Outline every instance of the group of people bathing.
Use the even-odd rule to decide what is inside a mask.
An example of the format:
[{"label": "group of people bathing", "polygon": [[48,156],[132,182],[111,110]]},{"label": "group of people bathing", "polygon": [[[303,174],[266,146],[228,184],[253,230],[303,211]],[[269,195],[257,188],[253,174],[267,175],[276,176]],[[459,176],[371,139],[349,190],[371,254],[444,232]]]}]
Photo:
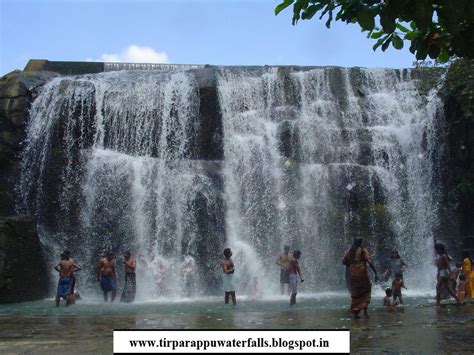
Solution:
[{"label": "group of people bathing", "polygon": [[[62,298],[66,300],[66,307],[75,303],[76,299],[80,299],[80,293],[75,289],[76,279],[76,272],[81,270],[80,266],[72,259],[70,251],[66,250],[61,254],[59,263],[55,266],[55,270],[59,272],[59,278],[55,302],[58,307]],[[115,301],[117,290],[117,276],[115,255],[110,252],[105,257],[100,259],[97,271],[97,280],[100,284],[101,289],[103,293],[104,301],[108,302],[108,294],[111,293],[111,302]],[[125,284],[120,301],[128,303],[135,299],[136,289],[136,259],[132,256],[130,251],[124,251]]]},{"label": "group of people bathing", "polygon": [[[362,310],[365,317],[369,317],[367,312],[371,299],[371,282],[369,277],[367,264],[373,271],[376,283],[378,279],[378,275],[370,256],[367,248],[363,247],[363,238],[356,238],[352,246],[344,255],[342,262],[347,267],[348,284],[351,294],[352,300],[350,310],[353,318],[359,318],[359,314]],[[470,258],[468,253],[463,253],[463,262],[456,264],[455,268],[451,267],[452,258],[446,251],[445,246],[441,243],[436,243],[434,247],[437,254],[436,262],[437,270],[436,301],[437,306],[439,307],[443,292],[443,288],[455,298],[458,304],[462,303],[465,298],[474,298],[474,279],[473,262]],[[392,285],[385,290],[386,295],[383,300],[384,307],[391,309],[402,303],[402,288],[406,289],[403,279],[403,273],[407,266],[400,257],[399,253],[396,250],[392,252],[387,269],[384,273],[383,277],[389,276],[392,280]]]},{"label": "group of people bathing", "polygon": [[[75,303],[76,299],[80,298],[80,294],[75,290],[76,278],[76,272],[81,270],[80,266],[72,259],[70,252],[66,250],[61,255],[61,259],[55,268],[59,273],[59,278],[55,302],[58,307],[62,298],[66,300],[66,307]],[[280,282],[289,284],[289,292],[291,293],[290,304],[296,303],[297,285],[297,278],[299,274],[301,282],[304,282],[298,262],[301,256],[301,251],[295,250],[290,257],[289,246],[285,246],[284,251],[279,255],[277,263],[281,268]],[[103,293],[104,301],[108,302],[108,294],[111,293],[111,302],[115,301],[117,289],[117,282],[116,261],[113,253],[108,253],[105,257],[100,259],[97,271],[97,282],[99,282]],[[236,299],[234,281],[233,283],[235,267],[232,258],[232,252],[229,247],[223,250],[224,257],[221,263],[223,274],[224,299],[227,305],[231,299],[234,305],[236,305]],[[136,259],[131,255],[130,251],[126,251],[124,255],[125,285],[120,302],[133,302],[136,292]],[[185,266],[188,267],[189,262],[185,261]]]},{"label": "group of people bathing", "polygon": [[[299,263],[302,254],[301,251],[297,250],[290,254],[290,247],[285,245],[283,251],[278,255],[277,262],[281,270],[280,274],[281,292],[284,295],[285,284],[288,284],[288,292],[290,296],[290,306],[296,303],[298,276],[301,282],[304,282]],[[235,287],[233,282],[235,267],[232,258],[232,252],[230,248],[225,248],[223,252],[224,257],[221,263],[223,274],[224,302],[228,304],[231,298],[233,305],[236,305]]]},{"label": "group of people bathing", "polygon": [[[372,269],[377,283],[378,275],[367,248],[364,247],[362,238],[356,238],[353,244],[343,257],[342,262],[346,267],[346,275],[352,300],[350,310],[353,317],[357,319],[362,310],[364,316],[368,317],[368,309],[371,299],[371,283],[368,272],[368,266]],[[452,257],[448,255],[443,244],[437,242],[434,247],[437,254],[436,264],[437,268],[436,302],[439,307],[444,287],[460,304],[467,298],[474,298],[474,277],[473,262],[470,258],[468,253],[464,253],[462,263],[457,263],[455,268],[451,268]],[[299,263],[302,253],[298,249],[290,253],[290,246],[284,246],[283,250],[278,256],[276,262],[280,269],[280,276],[281,294],[285,294],[285,285],[288,285],[288,293],[290,297],[290,305],[295,304],[298,286],[298,276],[302,284],[304,282]],[[391,254],[386,271],[382,274],[382,279],[389,279],[393,282],[385,291],[386,295],[383,300],[383,305],[390,310],[403,303],[402,288],[406,288],[403,279],[403,273],[408,266],[401,258],[398,251],[394,250]],[[75,303],[76,298],[81,297],[75,289],[76,279],[75,273],[81,269],[71,257],[71,253],[66,250],[61,255],[61,260],[55,267],[60,275],[55,303],[58,307],[61,298],[65,298],[67,306]],[[100,259],[97,271],[97,281],[100,285],[106,303],[108,299],[108,293],[111,292],[111,303],[115,300],[117,289],[117,282],[116,261],[113,253],[108,253],[106,257]],[[234,283],[235,266],[232,257],[232,252],[230,248],[224,248],[221,264],[223,275],[224,301],[226,305],[231,301],[236,306],[236,297]],[[129,251],[125,251],[124,256],[125,285],[121,298],[121,302],[133,302],[136,292],[136,261]]]}]

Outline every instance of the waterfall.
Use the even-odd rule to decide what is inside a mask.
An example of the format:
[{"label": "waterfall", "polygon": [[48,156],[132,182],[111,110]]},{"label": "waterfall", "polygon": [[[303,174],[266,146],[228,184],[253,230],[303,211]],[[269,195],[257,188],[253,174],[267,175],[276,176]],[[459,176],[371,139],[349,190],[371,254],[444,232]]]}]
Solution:
[{"label": "waterfall", "polygon": [[86,286],[93,286],[95,268],[99,257],[112,250],[118,254],[130,248],[137,257],[140,271],[138,275],[142,297],[155,297],[159,295],[186,295],[192,286],[194,294],[202,292],[201,268],[215,266],[200,264],[192,275],[180,275],[179,271],[187,258],[194,261],[210,247],[204,238],[209,237],[219,246],[219,228],[210,231],[198,220],[202,218],[220,224],[217,208],[220,204],[216,163],[195,159],[195,138],[199,133],[199,100],[196,83],[192,75],[183,71],[169,72],[131,72],[114,72],[70,78],[59,78],[48,83],[32,106],[22,167],[23,175],[20,183],[21,209],[38,216],[43,239],[48,241],[51,257],[57,258],[61,249],[71,249],[84,268],[80,276]]},{"label": "waterfall", "polygon": [[[138,258],[138,298],[183,297],[220,292],[220,260],[223,247],[233,248],[238,294],[250,293],[256,283],[268,295],[279,289],[276,255],[284,245],[304,251],[301,263],[306,279],[303,292],[338,290],[344,288],[344,272],[340,259],[354,237],[363,237],[377,264],[382,267],[391,249],[397,248],[408,265],[407,284],[421,288],[432,286],[431,248],[438,219],[439,183],[436,173],[436,156],[440,142],[436,127],[440,114],[439,101],[434,90],[427,95],[419,92],[417,84],[420,79],[412,70],[345,68],[235,67],[213,69],[210,82],[202,83],[204,68],[169,67],[153,70],[125,70],[98,74],[56,78],[47,83],[32,105],[22,157],[21,178],[18,184],[18,211],[37,215],[41,240],[50,260],[57,259],[61,250],[70,249],[82,267],[79,288],[97,291],[94,274],[99,257],[112,249],[122,262],[121,252],[130,249]],[[219,124],[204,122],[203,113],[208,108],[219,113]],[[213,150],[222,150],[222,157],[211,157],[203,150],[212,145]],[[217,93],[212,100],[203,96],[210,87]],[[215,147],[215,141],[222,133],[222,147]],[[186,272],[185,263],[193,264],[193,272]],[[220,124],[223,132],[215,131]]]},{"label": "waterfall", "polygon": [[[340,259],[354,237],[363,237],[374,257],[382,268],[390,251],[397,248],[409,267],[406,278],[418,287],[429,287],[432,279],[431,252],[433,241],[433,228],[436,224],[438,184],[433,180],[434,160],[437,139],[433,124],[439,112],[439,101],[433,92],[426,98],[417,91],[417,80],[411,77],[411,71],[328,68],[295,71],[283,68],[252,69],[222,69],[219,78],[219,92],[223,118],[225,159],[224,166],[225,196],[227,207],[226,225],[229,241],[248,266],[246,272],[256,274],[263,282],[278,279],[275,257],[285,244],[303,251],[302,263],[306,281],[305,290],[331,290],[344,287],[344,275],[340,266]],[[242,276],[242,286],[248,276]]]}]

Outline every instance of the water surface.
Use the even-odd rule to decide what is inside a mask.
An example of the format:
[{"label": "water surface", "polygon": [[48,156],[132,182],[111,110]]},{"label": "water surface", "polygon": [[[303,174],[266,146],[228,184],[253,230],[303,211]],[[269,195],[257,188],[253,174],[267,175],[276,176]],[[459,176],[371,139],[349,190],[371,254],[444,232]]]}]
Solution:
[{"label": "water surface", "polygon": [[163,300],[129,304],[104,304],[97,300],[84,301],[70,308],[63,307],[55,308],[51,300],[0,306],[0,353],[62,353],[67,351],[74,353],[112,353],[112,329],[344,329],[351,329],[351,351],[356,352],[381,352],[390,351],[434,353],[457,352],[472,353],[474,346],[474,304],[459,306],[448,304],[437,310],[432,298],[423,296],[406,297],[406,304],[394,312],[389,312],[380,306],[382,301],[379,295],[373,298],[369,319],[351,320],[347,311],[348,298],[338,292],[316,295],[302,295],[296,307],[290,307],[286,298],[278,296],[257,300],[241,297],[237,306],[224,305],[220,298],[205,298],[189,300]]}]

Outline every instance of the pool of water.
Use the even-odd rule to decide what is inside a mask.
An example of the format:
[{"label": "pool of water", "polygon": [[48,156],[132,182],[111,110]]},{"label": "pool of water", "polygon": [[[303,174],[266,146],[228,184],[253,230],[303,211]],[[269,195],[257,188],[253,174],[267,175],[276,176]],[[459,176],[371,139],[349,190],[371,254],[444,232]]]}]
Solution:
[{"label": "pool of water", "polygon": [[84,353],[112,353],[112,329],[295,329],[351,329],[351,351],[356,352],[380,352],[384,351],[436,353],[445,352],[472,352],[474,348],[474,303],[458,306],[449,303],[437,310],[431,296],[420,293],[406,293],[404,306],[391,313],[381,307],[382,297],[376,292],[370,308],[370,319],[351,320],[347,309],[350,302],[348,295],[341,293],[301,295],[296,306],[290,307],[286,297],[280,296],[254,300],[247,297],[239,297],[237,306],[225,305],[220,297],[175,300],[166,299],[130,304],[104,304],[97,299],[85,300],[69,308],[63,306],[56,308],[52,299],[0,306],[0,353],[40,353],[63,352]]}]

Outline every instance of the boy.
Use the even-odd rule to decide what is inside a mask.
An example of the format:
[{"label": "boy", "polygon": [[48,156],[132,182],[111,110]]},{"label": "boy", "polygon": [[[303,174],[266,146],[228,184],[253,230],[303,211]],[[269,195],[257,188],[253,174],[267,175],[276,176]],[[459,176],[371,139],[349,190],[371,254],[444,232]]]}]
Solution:
[{"label": "boy", "polygon": [[401,288],[406,288],[403,281],[402,277],[402,273],[398,272],[396,273],[395,274],[395,278],[392,283],[393,300],[396,301],[398,297],[398,300],[401,305],[403,302],[402,297]]},{"label": "boy", "polygon": [[68,256],[62,253],[60,262],[56,265],[54,269],[59,272],[60,276],[58,283],[57,294],[55,300],[57,308],[60,302],[60,299],[63,298],[66,300],[66,307],[73,303],[72,279],[71,275],[75,272],[80,270],[80,267],[71,260],[70,260]]},{"label": "boy", "polygon": [[385,289],[386,297],[384,297],[383,302],[384,307],[388,308],[389,310],[393,310],[399,303],[398,301],[392,300],[392,289],[390,288]]},{"label": "boy", "polygon": [[297,286],[297,276],[300,276],[301,283],[305,282],[304,281],[300,269],[298,260],[300,259],[302,252],[296,249],[293,253],[293,258],[290,259],[288,268],[289,272],[289,287],[291,291],[290,301],[290,305],[296,304]]}]

